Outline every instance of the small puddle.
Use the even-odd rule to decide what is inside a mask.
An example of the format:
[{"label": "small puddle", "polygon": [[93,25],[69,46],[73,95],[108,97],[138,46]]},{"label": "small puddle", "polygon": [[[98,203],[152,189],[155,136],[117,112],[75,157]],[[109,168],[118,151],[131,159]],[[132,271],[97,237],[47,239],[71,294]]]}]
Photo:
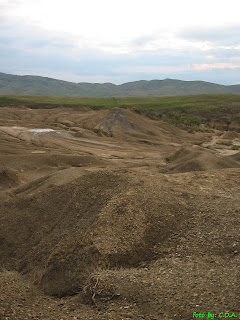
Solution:
[{"label": "small puddle", "polygon": [[51,129],[28,129],[28,132],[37,133],[44,133],[51,132],[55,132],[55,130]]}]

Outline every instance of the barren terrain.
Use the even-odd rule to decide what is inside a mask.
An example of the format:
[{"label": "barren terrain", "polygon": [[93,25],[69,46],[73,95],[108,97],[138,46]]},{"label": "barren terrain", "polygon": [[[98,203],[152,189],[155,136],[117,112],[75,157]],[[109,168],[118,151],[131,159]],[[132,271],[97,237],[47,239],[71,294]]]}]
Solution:
[{"label": "barren terrain", "polygon": [[239,232],[240,228],[240,134],[237,130],[224,132],[221,128],[190,133],[158,120],[152,120],[141,114],[128,109],[94,110],[83,107],[70,108],[36,109],[12,107],[0,107],[0,320],[61,320],[79,319],[114,320],[128,319],[139,320],[187,320],[193,318],[193,312],[217,315],[221,312],[233,312],[240,318]]}]

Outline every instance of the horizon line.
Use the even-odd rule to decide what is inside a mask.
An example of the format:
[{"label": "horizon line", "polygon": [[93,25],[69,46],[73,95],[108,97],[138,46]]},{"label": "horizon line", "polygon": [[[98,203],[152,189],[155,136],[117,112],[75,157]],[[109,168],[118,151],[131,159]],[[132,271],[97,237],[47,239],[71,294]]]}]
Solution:
[{"label": "horizon line", "polygon": [[197,79],[199,80],[185,80],[173,78],[156,79],[147,80],[143,79],[139,79],[139,80],[125,82],[118,84],[111,82],[85,82],[87,81],[78,82],[70,81],[56,78],[52,78],[48,76],[43,76],[35,74],[20,74],[1,72],[0,70],[0,74],[3,74],[12,76],[27,77],[25,76],[34,77],[46,78],[48,79],[66,82],[76,84],[86,83],[91,84],[112,84],[116,86],[120,86],[124,84],[138,82],[144,81],[148,82],[153,81],[162,81],[171,80],[187,82],[202,82],[214,84],[227,87],[228,86],[240,85],[240,83],[238,83],[227,85],[209,81],[203,80]]}]

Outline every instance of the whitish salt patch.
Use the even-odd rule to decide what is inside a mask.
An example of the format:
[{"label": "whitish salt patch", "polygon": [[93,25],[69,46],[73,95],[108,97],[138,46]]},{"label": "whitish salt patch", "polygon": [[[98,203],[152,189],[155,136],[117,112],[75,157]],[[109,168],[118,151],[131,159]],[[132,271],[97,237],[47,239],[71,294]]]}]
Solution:
[{"label": "whitish salt patch", "polygon": [[53,132],[56,130],[50,129],[30,129],[27,131],[35,133],[44,133],[49,132]]}]

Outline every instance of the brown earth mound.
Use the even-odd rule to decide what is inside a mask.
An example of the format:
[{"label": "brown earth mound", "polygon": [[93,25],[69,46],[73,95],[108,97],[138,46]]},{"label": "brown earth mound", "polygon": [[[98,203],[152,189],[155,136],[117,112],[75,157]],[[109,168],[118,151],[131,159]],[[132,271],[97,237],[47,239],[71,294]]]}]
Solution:
[{"label": "brown earth mound", "polygon": [[163,122],[162,121],[158,122],[151,120],[142,114],[138,114],[130,110],[126,109],[122,109],[114,108],[116,109],[105,111],[99,111],[92,117],[90,122],[87,118],[84,123],[78,124],[101,135],[119,138],[128,136],[132,136],[136,138],[151,138],[155,137],[161,141],[170,141],[173,137],[177,141],[180,137],[184,138],[192,136],[186,132]]},{"label": "brown earth mound", "polygon": [[0,188],[9,188],[14,187],[20,184],[20,180],[15,171],[9,169],[4,166],[0,166]]},{"label": "brown earth mound", "polygon": [[[133,112],[129,110],[122,110],[117,108],[107,112],[104,116],[104,120],[96,124],[93,128],[94,132],[104,135],[118,137],[122,135],[133,135],[131,134],[148,135],[153,136],[157,135],[156,129],[153,125],[149,127],[149,119],[141,115],[137,115]],[[97,114],[96,117],[97,119]]]},{"label": "brown earth mound", "polygon": [[230,159],[237,162],[240,162],[240,152],[237,152],[236,154],[229,156]]},{"label": "brown earth mound", "polygon": [[214,153],[209,150],[196,146],[191,146],[187,147],[183,147],[166,159],[168,163],[167,167],[163,169],[169,172],[176,173],[196,171],[203,171],[219,169],[230,168],[235,168],[239,167],[239,164],[231,158],[227,157],[222,157],[218,156]]},{"label": "brown earth mound", "polygon": [[225,131],[221,137],[223,139],[234,139],[239,137],[239,134],[237,132],[231,131],[226,131],[226,133]]},{"label": "brown earth mound", "polygon": [[[157,244],[155,248],[155,259],[139,268],[135,269],[131,268],[109,270],[98,270],[92,273],[80,297],[81,301],[91,303],[102,307],[111,306],[112,301],[116,301],[122,306],[126,306],[128,315],[135,310],[134,303],[138,306],[141,314],[148,319],[191,319],[195,310],[214,310],[219,313],[218,308],[230,308],[237,315],[240,309],[239,303],[235,298],[239,293],[239,285],[237,281],[240,272],[236,266],[240,261],[239,252],[240,245],[238,231],[239,225],[238,192],[235,184],[239,178],[239,170],[227,170],[225,176],[218,171],[203,174],[199,172],[193,173],[167,175],[167,180],[161,180],[166,186],[162,189],[167,191],[169,198],[175,196],[179,200],[184,197],[189,208],[185,213],[180,229],[168,235],[168,240]],[[226,200],[230,194],[234,195],[231,201]],[[227,178],[229,185],[224,187]],[[163,179],[159,175],[157,179]],[[164,198],[168,199],[166,193]]]},{"label": "brown earth mound", "polygon": [[[135,142],[148,145],[155,145],[179,143],[186,142],[198,143],[202,140],[201,133],[194,135],[161,121],[154,121],[141,114],[125,109],[116,108],[111,110],[83,111],[74,110],[63,108],[48,110],[17,110],[12,111],[4,108],[2,123],[3,127],[0,127],[0,146],[3,154],[20,154],[24,148],[36,150],[40,148],[44,151],[54,150],[55,149],[59,152],[69,153],[73,151],[79,151],[78,145],[79,141],[93,143],[102,138],[110,140],[109,137],[117,139],[118,143],[124,141]],[[28,132],[28,128],[41,128],[45,129],[48,128],[57,130],[46,134],[36,134]],[[9,147],[10,144],[15,147]]]},{"label": "brown earth mound", "polygon": [[102,160],[97,157],[89,156],[66,155],[60,154],[30,154],[26,155],[4,155],[0,156],[0,161],[5,164],[7,164],[13,168],[17,170],[40,170],[41,167],[45,168],[49,167],[54,168],[65,169],[71,167],[88,167],[102,165],[106,164],[106,161]]},{"label": "brown earth mound", "polygon": [[[85,175],[72,183],[52,189],[47,192],[38,192],[28,197],[18,197],[5,203],[1,207],[1,226],[0,233],[2,238],[1,259],[4,264],[21,271],[30,273],[35,282],[40,284],[46,293],[58,295],[74,294],[82,288],[89,274],[97,267],[116,266],[135,266],[141,261],[151,258],[153,247],[156,243],[165,241],[169,235],[177,230],[183,217],[184,213],[179,202],[173,200],[169,203],[162,199],[155,196],[156,192],[145,186],[139,187],[132,182],[127,175],[121,175],[108,172],[100,172]],[[145,192],[144,197],[138,192],[144,188]],[[16,229],[16,222],[23,227]],[[161,208],[161,213],[157,211]]]},{"label": "brown earth mound", "polygon": [[[119,315],[136,319],[189,319],[198,304],[203,310],[218,309],[222,306],[235,312],[239,310],[237,298],[238,294],[239,260],[239,195],[237,191],[240,171],[231,169],[222,174],[221,170],[203,174],[199,172],[168,175],[158,174],[154,178],[145,174],[140,177],[129,172],[102,171],[85,175],[70,183],[53,189],[48,192],[36,192],[26,197],[19,196],[0,205],[1,265],[27,274],[30,279],[47,293],[59,296],[77,294],[73,313],[84,304],[94,305],[100,310],[104,310],[103,314],[95,317],[101,319],[120,319]],[[44,309],[50,306],[44,302]],[[174,305],[175,315],[171,316]],[[226,186],[223,181],[228,181]]]}]

